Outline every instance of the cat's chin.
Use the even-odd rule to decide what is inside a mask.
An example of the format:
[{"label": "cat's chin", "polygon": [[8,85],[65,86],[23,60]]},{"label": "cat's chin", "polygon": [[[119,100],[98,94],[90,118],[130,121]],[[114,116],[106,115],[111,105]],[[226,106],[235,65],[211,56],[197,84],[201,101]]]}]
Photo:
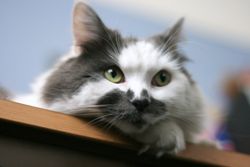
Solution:
[{"label": "cat's chin", "polygon": [[145,131],[149,126],[150,125],[143,123],[145,124],[133,123],[132,123],[124,121],[120,121],[114,125],[123,132],[123,133],[131,135],[141,133]]}]

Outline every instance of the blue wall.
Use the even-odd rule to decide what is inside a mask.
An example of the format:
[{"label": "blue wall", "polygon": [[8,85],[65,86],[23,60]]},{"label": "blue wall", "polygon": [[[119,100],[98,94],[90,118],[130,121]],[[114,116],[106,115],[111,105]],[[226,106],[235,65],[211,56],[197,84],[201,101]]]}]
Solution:
[{"label": "blue wall", "polygon": [[[34,79],[37,76],[48,68],[55,60],[58,56],[66,52],[70,48],[71,42],[71,19],[72,1],[50,0],[37,1],[31,0],[9,0],[0,2],[0,84],[17,93],[24,93],[30,90],[29,85]],[[185,29],[188,42],[181,44],[183,49],[192,60],[187,66],[195,79],[200,83],[200,86],[208,97],[216,104],[219,99],[219,86],[224,74],[246,67],[250,65],[250,50],[237,48],[238,47],[230,45],[226,42],[210,36],[209,37],[205,34],[199,34],[193,30]],[[119,9],[114,10],[100,5],[92,1],[92,5],[109,27],[119,29],[123,34],[144,37],[163,31],[171,25],[169,23],[161,23],[138,16],[132,13],[121,12]]]}]

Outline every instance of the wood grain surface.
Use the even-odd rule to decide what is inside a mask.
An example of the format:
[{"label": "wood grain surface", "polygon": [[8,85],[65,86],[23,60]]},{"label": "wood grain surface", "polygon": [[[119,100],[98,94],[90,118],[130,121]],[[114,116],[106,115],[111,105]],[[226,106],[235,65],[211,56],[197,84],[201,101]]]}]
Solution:
[{"label": "wood grain surface", "polygon": [[[97,127],[92,126],[85,121],[79,118],[43,109],[38,108],[16,103],[10,101],[0,100],[0,120],[12,122],[29,126],[47,129],[53,131],[61,133],[65,133],[69,135],[85,138],[90,140],[94,140],[107,143],[114,145],[122,145],[126,147],[133,147],[133,144],[129,142],[125,139],[120,136],[114,134],[108,133]],[[188,145],[187,149],[176,156],[182,158],[189,159],[195,161],[212,164],[219,166],[250,167],[250,156],[234,152],[227,152],[204,146],[196,145]]]}]

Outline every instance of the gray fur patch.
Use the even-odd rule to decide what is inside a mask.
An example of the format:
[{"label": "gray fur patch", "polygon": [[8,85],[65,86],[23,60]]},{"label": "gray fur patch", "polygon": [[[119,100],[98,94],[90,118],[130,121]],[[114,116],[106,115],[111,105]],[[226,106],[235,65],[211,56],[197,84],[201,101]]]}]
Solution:
[{"label": "gray fur patch", "polygon": [[[102,76],[105,69],[111,66],[117,65],[117,52],[123,47],[122,43],[122,39],[118,33],[119,32],[110,31],[109,37],[105,39],[107,40],[100,39],[97,41],[91,41],[85,45],[84,53],[75,58],[71,58],[57,68],[50,77],[49,77],[43,90],[43,99],[46,103],[50,103],[55,100],[60,99],[66,97],[70,97],[78,91],[81,86],[88,82],[98,81]],[[113,47],[117,47],[115,52]]]}]

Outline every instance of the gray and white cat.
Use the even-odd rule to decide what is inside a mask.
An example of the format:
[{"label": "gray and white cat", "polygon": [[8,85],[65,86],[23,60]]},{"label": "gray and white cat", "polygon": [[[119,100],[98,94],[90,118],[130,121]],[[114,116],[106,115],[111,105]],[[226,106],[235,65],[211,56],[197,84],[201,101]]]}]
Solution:
[{"label": "gray and white cat", "polygon": [[123,38],[119,32],[107,28],[94,11],[88,6],[80,1],[75,4],[73,14],[73,27],[74,41],[72,49],[67,55],[63,56],[55,66],[37,80],[33,86],[33,93],[28,95],[15,97],[13,100],[23,103],[53,110],[69,114],[80,115],[86,113],[91,114],[95,117],[95,121],[102,121],[117,128],[125,134],[131,137],[145,145],[158,150],[159,155],[165,152],[176,153],[184,149],[187,142],[195,142],[195,138],[203,130],[204,114],[204,107],[201,95],[195,82],[194,82],[184,66],[187,59],[178,49],[178,43],[180,42],[183,19],[177,22],[171,29],[164,33],[143,40],[139,40],[135,38]]}]

